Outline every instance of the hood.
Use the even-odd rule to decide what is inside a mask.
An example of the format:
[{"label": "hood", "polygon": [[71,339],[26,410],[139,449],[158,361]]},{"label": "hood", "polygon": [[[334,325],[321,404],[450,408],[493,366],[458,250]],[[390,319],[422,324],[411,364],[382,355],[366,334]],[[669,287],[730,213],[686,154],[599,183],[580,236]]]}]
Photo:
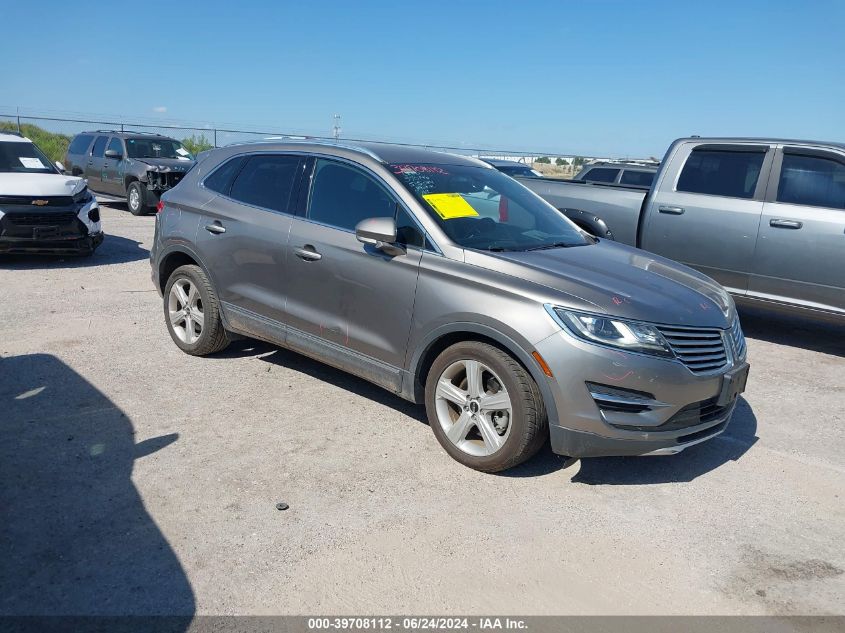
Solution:
[{"label": "hood", "polygon": [[139,158],[135,159],[131,159],[138,163],[142,163],[163,172],[171,171],[182,172],[187,172],[194,164],[194,160],[184,159],[158,158]]},{"label": "hood", "polygon": [[592,305],[587,310],[618,317],[663,324],[726,328],[734,318],[734,304],[726,291],[716,282],[691,268],[641,250],[605,240],[592,245],[527,252],[510,252],[494,253],[466,251],[467,263],[525,279],[579,299]]},{"label": "hood", "polygon": [[85,187],[86,182],[81,178],[57,174],[38,174],[0,173],[0,196],[66,196],[76,194]]}]

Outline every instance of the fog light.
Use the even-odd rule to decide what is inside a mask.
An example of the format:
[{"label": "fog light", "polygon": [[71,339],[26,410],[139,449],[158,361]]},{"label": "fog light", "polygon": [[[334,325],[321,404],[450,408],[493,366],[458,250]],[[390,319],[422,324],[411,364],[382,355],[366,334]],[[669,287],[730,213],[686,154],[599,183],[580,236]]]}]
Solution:
[{"label": "fog light", "polygon": [[92,222],[99,222],[100,220],[99,208],[94,208],[88,211],[88,217]]}]

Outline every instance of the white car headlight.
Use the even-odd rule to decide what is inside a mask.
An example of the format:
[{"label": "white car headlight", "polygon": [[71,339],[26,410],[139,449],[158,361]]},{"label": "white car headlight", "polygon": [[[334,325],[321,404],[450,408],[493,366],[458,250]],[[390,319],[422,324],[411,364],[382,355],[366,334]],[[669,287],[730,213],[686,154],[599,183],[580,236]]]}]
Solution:
[{"label": "white car headlight", "polygon": [[673,353],[663,336],[657,328],[646,323],[624,320],[608,316],[596,315],[568,310],[561,308],[553,308],[554,312],[569,332],[580,338],[588,341],[631,351],[667,357],[672,357]]}]

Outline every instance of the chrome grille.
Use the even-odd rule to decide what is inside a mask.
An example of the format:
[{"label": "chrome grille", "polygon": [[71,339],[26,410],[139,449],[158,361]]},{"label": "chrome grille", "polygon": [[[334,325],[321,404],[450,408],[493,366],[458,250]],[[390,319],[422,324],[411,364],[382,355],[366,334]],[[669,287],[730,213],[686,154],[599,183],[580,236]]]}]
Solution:
[{"label": "chrome grille", "polygon": [[657,327],[667,341],[675,355],[694,373],[704,373],[721,368],[727,364],[728,360],[725,344],[721,330],[710,328],[699,328],[659,325]]},{"label": "chrome grille", "polygon": [[738,318],[736,318],[729,332],[729,336],[731,340],[735,359],[741,359],[744,357],[746,349],[746,344],[743,332]]}]

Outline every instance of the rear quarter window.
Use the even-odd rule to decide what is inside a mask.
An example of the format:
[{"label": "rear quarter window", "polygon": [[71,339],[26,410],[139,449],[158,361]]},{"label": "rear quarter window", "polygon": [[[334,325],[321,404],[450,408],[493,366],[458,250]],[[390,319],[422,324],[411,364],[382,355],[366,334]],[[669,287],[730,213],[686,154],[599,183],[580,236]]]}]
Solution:
[{"label": "rear quarter window", "polygon": [[68,154],[84,154],[89,147],[93,139],[93,135],[77,135],[68,147]]},{"label": "rear quarter window", "polygon": [[596,168],[588,171],[581,179],[590,182],[613,183],[619,173],[620,169],[600,168]]},{"label": "rear quarter window", "polygon": [[655,175],[653,172],[638,171],[632,170],[624,170],[620,179],[620,184],[649,187],[652,183]]}]

